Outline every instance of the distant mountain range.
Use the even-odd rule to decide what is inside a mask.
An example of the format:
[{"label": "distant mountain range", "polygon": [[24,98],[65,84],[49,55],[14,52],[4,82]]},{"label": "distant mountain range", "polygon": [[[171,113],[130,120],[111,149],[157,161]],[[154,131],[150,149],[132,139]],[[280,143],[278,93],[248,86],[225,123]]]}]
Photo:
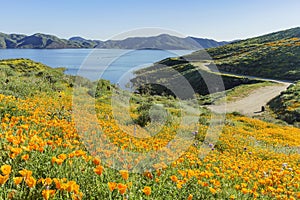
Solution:
[{"label": "distant mountain range", "polygon": [[194,50],[202,48],[209,48],[216,47],[228,44],[228,42],[219,42],[211,39],[207,39],[191,37],[182,38],[166,34],[162,34],[157,36],[147,37],[133,37],[127,38],[123,40],[107,40],[109,41],[91,40],[85,39],[81,37],[73,37],[69,39],[62,39],[52,35],[38,33],[29,36],[20,34],[8,34],[0,33],[0,49],[43,49],[54,49],[77,48],[92,48],[115,49],[163,49],[172,50],[178,49]]}]

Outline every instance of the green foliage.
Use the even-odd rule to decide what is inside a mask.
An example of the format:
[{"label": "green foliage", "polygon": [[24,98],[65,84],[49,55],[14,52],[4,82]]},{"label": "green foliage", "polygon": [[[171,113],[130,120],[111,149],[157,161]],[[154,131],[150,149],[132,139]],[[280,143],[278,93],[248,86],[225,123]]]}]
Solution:
[{"label": "green foliage", "polygon": [[149,115],[149,111],[142,111],[139,115],[137,119],[136,118],[134,122],[142,127],[145,127],[151,120]]},{"label": "green foliage", "polygon": [[100,79],[102,80],[97,81],[93,83],[94,85],[94,87],[88,91],[88,94],[92,96],[93,97],[97,98],[102,97],[108,94],[111,94],[111,90],[115,87],[109,82],[111,81]]},{"label": "green foliage", "polygon": [[151,107],[153,106],[153,103],[152,103],[148,101],[149,102],[142,103],[136,108],[138,109],[136,109],[139,114],[138,118],[136,120],[135,118],[135,123],[136,123],[142,127],[145,127],[151,120],[149,112]]},{"label": "green foliage", "polygon": [[283,92],[277,97],[270,102],[269,103],[270,108],[277,114],[277,117],[291,124],[295,124],[295,125],[299,126],[300,120],[300,81],[293,84],[287,89],[287,90]]},{"label": "green foliage", "polygon": [[152,106],[149,114],[150,116],[151,122],[157,123],[162,122],[166,119],[167,119],[167,114],[168,113],[164,112],[164,109],[162,105],[159,105],[157,104]]},{"label": "green foliage", "polygon": [[[171,120],[172,116],[177,118],[182,116],[180,115],[182,115],[178,100],[168,96],[160,96],[140,95],[133,95],[131,98],[131,105],[134,107],[133,112],[137,114],[138,115],[136,119],[134,119],[134,122],[142,127],[146,126],[150,123],[156,123],[167,122]],[[186,103],[188,102],[183,102]]]}]

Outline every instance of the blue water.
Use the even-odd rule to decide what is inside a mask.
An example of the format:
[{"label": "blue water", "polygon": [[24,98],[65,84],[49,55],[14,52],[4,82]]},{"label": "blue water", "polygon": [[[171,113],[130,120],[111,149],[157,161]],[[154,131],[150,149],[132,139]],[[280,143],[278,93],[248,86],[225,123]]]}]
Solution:
[{"label": "blue water", "polygon": [[45,49],[41,50],[37,49],[0,49],[0,59],[19,58],[28,58],[38,62],[40,62],[54,68],[60,67],[64,67],[68,70],[64,73],[74,75],[78,75],[91,79],[89,80],[105,79],[109,80],[113,83],[117,83],[124,86],[133,76],[133,71],[143,67],[149,66],[153,63],[166,58],[179,56],[191,53],[193,51],[181,50],[174,50],[170,51],[164,50],[130,50],[108,49],[54,49],[56,50]]}]

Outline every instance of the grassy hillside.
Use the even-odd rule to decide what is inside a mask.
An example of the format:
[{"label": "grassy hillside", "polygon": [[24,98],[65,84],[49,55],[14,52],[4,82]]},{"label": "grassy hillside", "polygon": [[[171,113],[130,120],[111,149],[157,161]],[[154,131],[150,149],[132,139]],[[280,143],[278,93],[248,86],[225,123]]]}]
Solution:
[{"label": "grassy hillside", "polygon": [[288,89],[279,96],[272,100],[269,104],[271,109],[277,114],[278,118],[279,118],[286,121],[291,124],[296,124],[294,125],[300,126],[300,82],[297,82],[289,87]]},{"label": "grassy hillside", "polygon": [[[44,65],[45,64],[38,63],[28,59],[11,59],[9,60],[0,60],[0,91],[2,94],[11,95],[23,98],[33,96],[41,92],[49,93],[54,92],[61,91],[74,86],[74,77],[64,74],[64,68],[56,68],[54,69]],[[90,81],[89,81],[81,77],[81,84],[86,86],[91,85]]]},{"label": "grassy hillside", "polygon": [[[296,80],[300,80],[300,27],[278,32],[262,36],[239,41],[220,47],[208,49],[207,51],[214,61],[220,70],[233,73],[257,76],[272,78],[277,79]],[[196,52],[190,57],[198,57],[201,52]]]}]

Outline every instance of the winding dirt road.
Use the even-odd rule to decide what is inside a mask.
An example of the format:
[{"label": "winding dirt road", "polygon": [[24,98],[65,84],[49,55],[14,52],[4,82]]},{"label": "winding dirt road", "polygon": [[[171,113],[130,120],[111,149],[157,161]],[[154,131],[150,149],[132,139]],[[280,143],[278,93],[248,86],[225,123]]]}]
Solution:
[{"label": "winding dirt road", "polygon": [[240,76],[251,79],[256,79],[264,81],[269,81],[274,82],[279,84],[271,86],[262,87],[252,92],[247,96],[243,98],[236,101],[230,102],[225,103],[220,105],[215,105],[205,106],[214,112],[219,113],[228,113],[236,111],[246,115],[251,116],[261,114],[261,107],[264,106],[271,100],[277,96],[283,91],[284,91],[293,83],[290,81],[280,80],[276,80],[265,78],[236,74],[225,72],[219,72],[216,67],[208,67],[207,63],[197,62],[193,62],[193,65],[197,66],[200,69],[212,72],[216,72],[225,75],[229,75]]},{"label": "winding dirt road", "polygon": [[200,62],[193,62],[193,65],[198,66],[200,69],[212,72],[216,72],[225,75],[229,75],[240,76],[251,79],[255,79],[274,82],[279,84],[271,86],[262,87],[252,92],[247,96],[243,98],[236,101],[230,102],[225,103],[220,105],[215,105],[205,106],[214,112],[219,113],[228,113],[236,111],[246,115],[251,116],[261,114],[261,107],[264,106],[271,100],[277,96],[283,91],[285,91],[292,82],[283,80],[276,80],[265,78],[236,74],[225,72],[219,72],[216,67],[210,68],[207,64]]},{"label": "winding dirt road", "polygon": [[206,106],[214,112],[219,113],[228,113],[236,111],[246,115],[251,116],[256,115],[261,113],[261,107],[266,105],[269,101],[277,96],[283,91],[287,89],[287,87],[292,83],[277,81],[273,81],[276,82],[280,83],[280,84],[273,86],[268,86],[260,88],[256,90],[251,93],[246,97],[236,101],[220,105],[214,105]]}]

